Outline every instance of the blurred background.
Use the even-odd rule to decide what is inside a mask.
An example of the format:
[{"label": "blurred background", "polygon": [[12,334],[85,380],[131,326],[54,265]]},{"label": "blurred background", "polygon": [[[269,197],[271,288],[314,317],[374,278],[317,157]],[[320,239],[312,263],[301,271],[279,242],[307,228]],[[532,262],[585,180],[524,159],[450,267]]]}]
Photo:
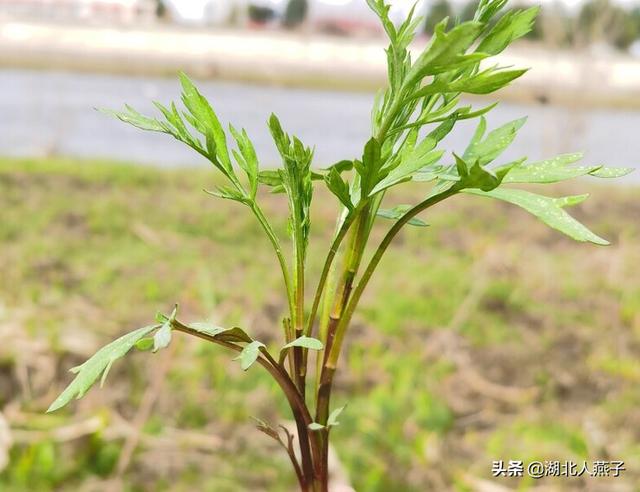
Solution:
[{"label": "blurred background", "polygon": [[[251,415],[276,423],[289,415],[277,391],[259,371],[242,372],[217,348],[177,337],[170,349],[155,355],[133,354],[113,368],[107,384],[60,414],[44,415],[46,407],[70,379],[69,370],[123,331],[144,325],[179,301],[183,319],[211,318],[222,324],[240,324],[264,341],[277,343],[284,306],[276,262],[255,224],[227,202],[216,202],[199,190],[217,182],[204,159],[165,136],[144,133],[108,118],[94,108],[121,108],[126,102],[144,113],[179,97],[178,70],[192,75],[223,121],[248,129],[264,168],[280,165],[265,122],[274,111],[287,129],[314,147],[317,167],[360,155],[368,134],[373,93],[385,83],[384,35],[364,0],[0,0],[0,491],[290,491],[294,485],[285,456],[252,427]],[[640,480],[640,172],[613,183],[580,182],[546,191],[551,194],[591,192],[592,198],[572,212],[613,243],[608,249],[572,243],[510,206],[465,197],[444,206],[425,219],[434,227],[406,232],[387,256],[355,322],[334,403],[350,403],[335,433],[337,473],[357,491],[553,491],[640,492]],[[640,94],[640,3],[630,0],[545,1],[535,30],[498,58],[501,64],[532,67],[526,75],[497,95],[501,102],[488,116],[490,128],[525,115],[530,117],[506,157],[548,158],[563,152],[584,151],[586,163],[639,168]],[[539,480],[491,477],[492,460],[624,460],[627,469],[618,478],[560,477]],[[442,17],[472,18],[476,2],[436,0],[418,1],[416,9],[425,19],[413,49],[421,49]],[[321,189],[316,194],[310,269],[318,275],[337,211]],[[283,238],[286,233],[286,204],[276,195],[263,196]],[[475,127],[464,122],[446,141],[446,149],[462,151]],[[416,201],[425,191],[412,183],[389,199],[398,203]],[[401,22],[414,2],[392,0],[392,18]],[[507,8],[525,8],[534,4],[515,0]],[[469,99],[478,108],[495,100]],[[382,238],[385,223],[372,234]]]}]

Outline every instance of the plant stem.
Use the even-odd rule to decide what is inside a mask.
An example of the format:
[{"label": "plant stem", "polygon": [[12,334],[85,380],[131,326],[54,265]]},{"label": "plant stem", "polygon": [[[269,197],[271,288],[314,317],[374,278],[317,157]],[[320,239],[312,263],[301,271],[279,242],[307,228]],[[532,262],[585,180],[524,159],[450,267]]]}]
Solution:
[{"label": "plant stem", "polygon": [[[289,308],[290,318],[294,320],[295,311],[294,293],[292,287],[287,264],[279,240],[265,215],[259,205],[254,201],[252,201],[250,207],[259,222],[267,235],[272,244],[279,262],[283,277],[286,291]],[[285,336],[287,343],[292,341],[292,333],[285,332]]]},{"label": "plant stem", "polygon": [[[389,245],[405,224],[417,214],[457,193],[455,187],[428,198],[405,213],[392,227],[385,236],[369,262],[362,276],[339,317],[333,318],[335,325],[335,333],[323,366],[318,389],[316,416],[316,421],[325,425],[328,415],[332,385],[338,360],[346,331],[361,297],[372,275]],[[323,433],[323,457],[325,461],[328,448],[328,433]],[[326,468],[327,463],[323,461],[322,466],[323,472]]]},{"label": "plant stem", "polygon": [[306,482],[302,471],[295,455],[295,452],[292,446],[290,444],[285,447],[285,449],[289,457],[295,472],[301,491],[304,491],[306,486]]},{"label": "plant stem", "polygon": [[[315,435],[310,431],[308,427],[312,422],[311,416],[306,405],[303,395],[298,392],[294,383],[282,366],[275,361],[267,350],[263,349],[261,352],[265,359],[269,363],[269,367],[265,366],[279,384],[283,381],[285,385],[280,384],[288,399],[293,398],[295,404],[290,404],[296,423],[304,473],[309,483],[314,483],[319,474],[319,470],[318,465],[321,461],[320,457],[321,449],[318,441]],[[268,368],[270,367],[282,376],[280,379]]]},{"label": "plant stem", "polygon": [[384,119],[382,124],[375,136],[376,140],[380,143],[380,146],[382,146],[384,140],[394,120],[395,120],[396,114],[399,111],[402,100],[398,97],[396,97],[394,102],[391,104],[387,113],[387,117]]},{"label": "plant stem", "polygon": [[[327,367],[323,364],[317,394],[316,422],[326,424],[330,402],[331,390],[335,369]],[[322,459],[320,464],[321,476],[328,476],[328,460],[329,434],[326,428],[319,433],[321,436],[321,455]]]},{"label": "plant stem", "polygon": [[[326,334],[324,351],[317,356],[322,358],[322,363],[316,396],[316,423],[326,424],[329,411],[331,384],[334,371],[326,369],[326,361],[332,345],[336,327],[351,293],[352,286],[363,255],[369,230],[368,224],[369,220],[370,206],[367,201],[361,212],[357,214],[354,229],[351,229],[351,234],[339,287],[333,295],[334,304],[330,314]],[[328,429],[320,431],[322,446],[321,476],[328,476],[328,456],[329,436]]]},{"label": "plant stem", "polygon": [[[282,389],[290,405],[296,424],[301,455],[304,484],[300,486],[304,492],[311,491],[309,487],[316,483],[319,475],[319,467],[321,450],[320,444],[314,435],[310,435],[308,427],[312,420],[306,404],[299,393],[295,385],[285,370],[273,358],[267,350],[262,350],[257,362],[266,369]],[[242,347],[234,343],[222,340],[193,329],[176,320],[172,322],[172,329],[218,344],[237,352],[242,352]]]},{"label": "plant stem", "polygon": [[[335,279],[336,277],[336,263],[333,261],[329,270],[326,281],[326,285],[322,300],[322,311],[319,323],[318,336],[326,348],[326,343],[328,331],[328,327],[330,320],[330,315],[332,307],[332,303],[335,298],[337,287]],[[316,406],[318,402],[318,390],[320,386],[321,375],[324,362],[324,350],[316,353],[316,384],[315,386]]]},{"label": "plant stem", "polygon": [[348,214],[335,236],[327,255],[315,293],[311,311],[309,316],[305,336],[311,336],[313,331],[313,326],[325,286],[333,261],[342,242],[357,215],[357,208]]},{"label": "plant stem", "polygon": [[337,328],[334,343],[331,349],[326,366],[331,369],[335,369],[343,341],[345,332],[364,290],[387,248],[398,233],[407,222],[421,212],[457,193],[457,189],[453,187],[438,194],[430,197],[406,212],[391,228],[387,233],[378,247],[366,268],[348,304]]},{"label": "plant stem", "polygon": [[[318,373],[316,400],[316,422],[326,424],[329,412],[332,383],[336,369],[337,356],[340,352],[345,332],[364,289],[384,252],[397,233],[412,217],[432,204],[428,199],[405,214],[394,226],[374,255],[356,289],[352,294],[353,283],[360,266],[372,225],[384,194],[382,193],[372,200],[362,201],[363,209],[357,216],[356,228],[352,234],[343,272],[338,288],[333,293],[333,304],[326,327],[326,334],[323,338],[325,346],[322,356],[322,364],[318,363]],[[326,280],[339,245],[349,228],[350,224],[345,228],[340,228],[337,246],[332,248],[325,264],[307,328],[310,333]],[[402,106],[402,97],[396,96],[390,105],[377,132],[374,131],[375,137],[382,146]],[[322,433],[322,473],[328,473],[327,466],[329,435],[325,429]],[[357,214],[352,214],[354,221]]]},{"label": "plant stem", "polygon": [[[325,260],[319,281],[315,291],[314,298],[304,335],[308,336],[312,336],[313,332],[313,327],[317,314],[320,302],[322,298],[329,275],[333,265],[333,261],[341,244],[354,221],[357,215],[359,209],[357,208],[349,212],[339,228],[335,236]],[[318,352],[318,356],[317,373],[319,378],[322,361],[322,352]],[[306,369],[308,352],[306,349],[303,353],[303,363]],[[323,334],[319,334],[320,339],[326,344],[326,340]],[[318,378],[316,386],[320,383]]]},{"label": "plant stem", "polygon": [[[297,226],[294,235],[294,290],[295,312],[294,322],[295,332],[295,338],[302,336],[304,331],[304,313],[305,255],[303,239]],[[301,347],[293,347],[294,368],[295,372],[292,376],[303,399],[305,398],[306,361],[303,364],[303,352]]]},{"label": "plant stem", "polygon": [[368,203],[359,215],[352,231],[347,252],[340,283],[334,298],[334,306],[330,316],[327,335],[326,344],[324,352],[325,362],[332,346],[336,328],[351,294],[353,283],[363,255],[368,233],[368,226],[370,207]]},{"label": "plant stem", "polygon": [[[282,321],[284,333],[285,333],[285,339],[287,340],[295,338],[293,329],[291,324],[291,320],[289,317],[285,317]],[[296,373],[296,367],[294,357],[287,351],[286,358],[289,368],[289,373],[293,379]]]}]

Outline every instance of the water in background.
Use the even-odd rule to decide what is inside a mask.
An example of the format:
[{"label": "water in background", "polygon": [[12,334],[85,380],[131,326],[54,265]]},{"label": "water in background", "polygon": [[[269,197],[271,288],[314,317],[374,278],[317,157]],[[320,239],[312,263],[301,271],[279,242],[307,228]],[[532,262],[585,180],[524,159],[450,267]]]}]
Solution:
[{"label": "water in background", "polygon": [[[167,166],[207,164],[203,158],[167,136],[140,131],[93,110],[97,107],[118,109],[127,103],[144,113],[155,113],[151,99],[165,103],[179,98],[179,82],[172,78],[145,78],[24,70],[0,70],[0,155],[23,156],[55,155],[106,158]],[[346,157],[358,157],[369,134],[370,109],[373,98],[372,94],[269,87],[225,82],[208,81],[197,84],[211,101],[223,122],[231,121],[237,127],[245,127],[254,142],[263,167],[278,165],[278,157],[266,126],[266,121],[272,111],[278,115],[285,129],[316,149],[316,163],[321,166]],[[639,167],[640,139],[640,112],[605,109],[582,109],[502,103],[488,115],[489,129],[528,114],[528,121],[513,145],[504,155],[504,161],[526,155],[531,159],[550,157],[557,153],[583,151],[588,164],[604,163],[629,167]],[[473,123],[460,124],[445,143],[446,148],[462,152],[473,131]],[[635,172],[629,179],[639,182],[640,172]],[[474,101],[478,107],[486,102]]]}]

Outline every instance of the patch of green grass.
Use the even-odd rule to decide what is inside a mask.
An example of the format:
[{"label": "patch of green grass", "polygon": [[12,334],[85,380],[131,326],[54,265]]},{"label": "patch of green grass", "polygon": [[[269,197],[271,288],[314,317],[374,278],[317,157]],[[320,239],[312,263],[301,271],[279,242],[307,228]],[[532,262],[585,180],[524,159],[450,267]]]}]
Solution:
[{"label": "patch of green grass", "polygon": [[[490,481],[491,459],[601,457],[602,445],[613,458],[632,461],[637,448],[637,362],[640,358],[640,237],[636,188],[595,188],[590,205],[578,213],[599,232],[621,231],[608,249],[572,243],[511,206],[469,197],[457,198],[423,217],[432,226],[405,231],[382,262],[355,322],[333,404],[349,403],[333,436],[341,443],[340,460],[354,479],[357,491],[442,490],[442,483],[455,484],[450,490],[470,490],[468,474]],[[69,381],[68,369],[115,335],[150,322],[156,310],[166,312],[177,301],[185,320],[209,320],[242,326],[268,344],[279,334],[284,306],[277,265],[257,225],[234,204],[207,196],[200,189],[214,185],[207,169],[167,170],[94,161],[0,159],[0,332],[5,333],[0,351],[0,400],[40,419],[9,419],[17,434],[57,427],[98,415],[107,415],[105,429],[61,443],[47,436],[29,442],[18,439],[12,450],[10,466],[0,474],[0,490],[74,490],[111,474],[124,440],[111,432],[120,418],[131,421],[163,362],[159,356],[133,356],[115,366],[104,389],[93,389],[86,399],[68,409],[65,418],[41,415],[55,392]],[[243,373],[216,347],[178,336],[151,417],[144,423],[141,443],[125,476],[130,491],[289,490],[292,484],[286,457],[252,426],[251,414],[276,424],[286,414],[286,403],[257,367]],[[313,213],[313,235],[330,237],[334,211],[320,195]],[[264,195],[265,208],[282,213],[276,228],[284,236],[287,206],[279,195]],[[43,361],[28,367],[30,388],[20,380],[24,350],[32,350]],[[166,443],[181,428],[200,437],[185,443]],[[640,483],[640,471],[630,466],[618,483]],[[310,271],[318,273],[324,251],[309,252]],[[423,187],[411,184],[402,202],[423,195]],[[596,443],[584,422],[595,422],[603,439]],[[372,234],[379,238],[391,222],[381,221]],[[532,396],[512,397],[512,390],[533,390]],[[565,481],[552,484],[560,490],[571,485]]]}]

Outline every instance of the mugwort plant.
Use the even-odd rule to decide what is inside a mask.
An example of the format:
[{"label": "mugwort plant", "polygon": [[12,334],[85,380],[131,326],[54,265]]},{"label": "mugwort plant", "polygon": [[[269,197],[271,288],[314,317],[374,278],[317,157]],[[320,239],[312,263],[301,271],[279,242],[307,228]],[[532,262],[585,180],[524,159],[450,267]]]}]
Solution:
[{"label": "mugwort plant", "polygon": [[[574,165],[582,156],[570,153],[539,162],[527,162],[526,157],[509,162],[499,162],[500,155],[512,142],[526,119],[519,119],[488,131],[485,116],[496,104],[476,110],[460,101],[464,94],[492,94],[527,72],[486,63],[531,29],[539,8],[503,11],[507,0],[481,0],[471,22],[452,22],[445,18],[436,27],[433,37],[414,59],[408,48],[423,20],[412,14],[398,26],[389,19],[389,7],[384,0],[367,0],[369,7],[377,14],[390,41],[387,50],[388,86],[376,96],[371,115],[371,136],[359,157],[343,160],[323,169],[312,168],[313,150],[285,131],[275,114],[267,123],[282,161],[281,168],[262,170],[249,134],[230,125],[226,131],[210,104],[186,75],[181,75],[183,108],[155,103],[162,117],[148,117],[127,106],[124,112],[109,112],[117,118],[143,130],[165,133],[186,144],[213,164],[226,183],[209,194],[241,204],[257,220],[273,247],[282,275],[287,311],[282,320],[283,346],[270,348],[252,336],[250,329],[179,320],[176,309],[167,316],[159,315],[156,323],[133,331],[110,343],[81,365],[71,370],[77,376],[48,409],[54,411],[83,396],[98,379],[103,383],[113,363],[134,348],[155,352],[168,346],[175,333],[185,333],[233,352],[244,371],[256,365],[268,372],[277,383],[289,405],[297,427],[296,433],[260,421],[257,428],[280,443],[290,458],[302,492],[326,492],[329,487],[328,450],[332,430],[344,408],[331,408],[332,389],[345,338],[360,300],[388,246],[405,226],[426,226],[418,215],[444,201],[461,194],[500,200],[519,206],[551,227],[576,240],[605,245],[609,243],[570,216],[565,209],[586,200],[587,195],[548,197],[512,185],[554,183],[582,176],[609,178],[624,176],[630,169]],[[305,268],[311,225],[310,216],[314,187],[324,184],[339,202],[340,210],[321,274],[313,283]],[[260,187],[283,195],[288,204],[289,246],[275,231],[260,205]],[[477,128],[465,150],[448,153],[438,146],[459,121],[477,119]],[[385,202],[387,190],[410,181],[424,183],[424,198],[417,203],[388,207]],[[367,255],[372,229],[383,218],[392,222],[381,242]]]}]

